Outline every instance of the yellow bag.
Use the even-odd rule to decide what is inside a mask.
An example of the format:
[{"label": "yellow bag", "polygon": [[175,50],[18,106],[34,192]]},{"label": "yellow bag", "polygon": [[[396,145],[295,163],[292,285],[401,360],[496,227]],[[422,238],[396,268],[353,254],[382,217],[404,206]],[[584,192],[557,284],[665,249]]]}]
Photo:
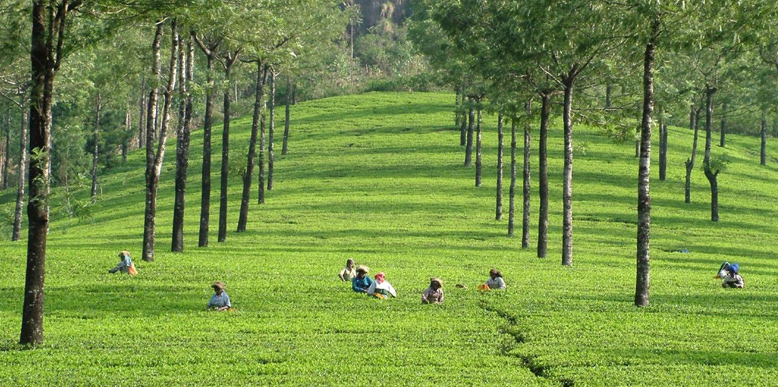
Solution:
[{"label": "yellow bag", "polygon": [[137,273],[137,271],[135,267],[134,263],[131,263],[130,267],[128,269],[128,274],[132,276],[136,275]]},{"label": "yellow bag", "polygon": [[491,290],[489,286],[485,284],[482,284],[478,286],[478,290],[482,291],[487,291]]}]

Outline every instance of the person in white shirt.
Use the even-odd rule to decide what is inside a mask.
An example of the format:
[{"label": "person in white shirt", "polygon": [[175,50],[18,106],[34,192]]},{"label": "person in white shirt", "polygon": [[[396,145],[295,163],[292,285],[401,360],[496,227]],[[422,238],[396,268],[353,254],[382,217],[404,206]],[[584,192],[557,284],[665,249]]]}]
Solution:
[{"label": "person in white shirt", "polygon": [[497,289],[505,289],[506,285],[503,279],[500,271],[493,268],[489,271],[490,278],[484,283],[488,288],[492,290]]},{"label": "person in white shirt", "polygon": [[385,280],[385,274],[382,272],[380,272],[375,275],[375,280],[370,286],[367,291],[368,294],[377,298],[384,299],[390,296],[394,298],[398,295],[393,287],[389,282]]}]

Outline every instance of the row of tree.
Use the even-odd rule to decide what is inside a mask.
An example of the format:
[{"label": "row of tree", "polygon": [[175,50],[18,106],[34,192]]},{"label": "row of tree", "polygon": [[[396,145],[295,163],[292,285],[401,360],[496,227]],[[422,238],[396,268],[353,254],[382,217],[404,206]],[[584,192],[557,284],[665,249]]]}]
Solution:
[{"label": "row of tree", "polygon": [[700,113],[704,112],[705,140],[703,170],[711,188],[711,221],[718,221],[718,175],[726,166],[726,159],[711,154],[714,96],[720,90],[727,90],[730,97],[721,105],[722,121],[719,146],[724,147],[728,117],[761,114],[761,164],[765,164],[766,116],[776,110],[775,75],[778,68],[778,33],[771,24],[778,12],[778,6],[774,2],[717,0],[700,2],[636,0],[617,2],[602,0],[562,0],[502,1],[468,0],[441,2],[419,0],[411,37],[456,87],[458,108],[455,123],[461,127],[460,144],[465,147],[465,166],[469,166],[475,151],[476,187],[481,185],[481,113],[484,108],[498,112],[498,147],[497,219],[501,213],[503,116],[511,119],[511,199],[509,234],[513,234],[517,126],[524,122],[524,204],[522,246],[529,247],[530,124],[539,115],[538,133],[539,195],[537,257],[546,257],[548,221],[547,133],[550,113],[560,107],[564,136],[562,265],[573,264],[573,124],[579,120],[598,125],[619,141],[634,137],[639,158],[637,204],[637,265],[635,306],[649,305],[650,219],[651,204],[649,183],[652,129],[658,117],[660,124],[660,179],[666,178],[667,121],[689,115],[694,135],[694,149],[687,163],[686,199],[689,203],[690,176],[694,168]]}]

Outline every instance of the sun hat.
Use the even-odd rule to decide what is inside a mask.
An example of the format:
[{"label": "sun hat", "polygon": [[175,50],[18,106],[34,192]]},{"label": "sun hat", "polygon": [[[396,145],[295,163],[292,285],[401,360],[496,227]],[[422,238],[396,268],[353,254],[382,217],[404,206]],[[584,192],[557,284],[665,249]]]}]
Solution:
[{"label": "sun hat", "polygon": [[356,267],[356,272],[369,273],[369,269],[367,266],[363,265],[360,265]]},{"label": "sun hat", "polygon": [[217,281],[213,283],[211,287],[213,288],[217,288],[223,290],[225,290],[224,289],[226,285],[224,282],[220,281]]},{"label": "sun hat", "polygon": [[441,287],[443,287],[443,282],[440,278],[436,277],[431,277],[430,280],[431,283],[436,282]]}]

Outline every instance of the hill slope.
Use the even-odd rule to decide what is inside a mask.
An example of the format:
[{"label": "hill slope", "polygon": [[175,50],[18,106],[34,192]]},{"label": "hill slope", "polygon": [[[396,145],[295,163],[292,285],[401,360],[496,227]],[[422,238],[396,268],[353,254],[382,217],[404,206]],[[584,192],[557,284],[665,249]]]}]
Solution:
[{"label": "hill slope", "polygon": [[[156,262],[139,262],[143,218],[143,154],[135,152],[126,166],[102,176],[102,194],[89,220],[61,217],[61,197],[52,199],[54,214],[48,243],[45,346],[29,352],[17,349],[24,278],[25,243],[0,242],[0,280],[6,295],[0,301],[0,384],[239,384],[340,385],[371,382],[392,385],[575,385],[676,385],[713,384],[732,372],[745,384],[760,385],[778,379],[777,282],[778,267],[772,254],[778,233],[775,164],[759,168],[757,139],[729,136],[727,149],[714,148],[714,154],[727,154],[732,164],[720,177],[720,223],[709,222],[708,185],[700,170],[693,171],[692,204],[683,203],[683,161],[690,154],[691,132],[671,127],[668,180],[660,183],[652,170],[652,307],[634,308],[637,163],[631,145],[614,144],[596,130],[577,125],[574,173],[574,267],[561,267],[561,130],[555,126],[549,138],[551,193],[549,259],[535,258],[536,214],[532,212],[532,249],[520,250],[520,238],[506,237],[506,220],[494,221],[496,141],[493,117],[486,117],[483,187],[474,188],[473,168],[464,168],[458,130],[451,130],[451,94],[370,94],[310,101],[294,107],[290,153],[282,158],[277,151],[275,186],[262,206],[253,199],[247,233],[235,233],[240,196],[240,170],[244,167],[250,118],[236,120],[231,138],[230,215],[227,242],[216,243],[219,190],[213,190],[210,247],[197,248],[201,131],[193,135],[184,254],[169,253],[173,194],[173,158],[168,153],[160,189]],[[354,293],[335,276],[348,257],[386,274],[400,297],[382,302]],[[748,288],[724,291],[712,277],[721,261],[739,261]],[[237,313],[209,313],[203,310],[214,280],[225,281]],[[140,274],[134,278],[106,273],[122,248],[133,252]],[[420,296],[432,275],[445,280],[446,302],[441,305],[420,305]],[[475,289],[492,266],[502,269],[509,289],[480,295]],[[12,193],[4,192],[2,210],[11,206]],[[214,128],[214,150],[220,149],[219,129]],[[537,189],[533,188],[532,210],[537,209]],[[213,171],[218,171],[220,157],[214,157]]]}]

